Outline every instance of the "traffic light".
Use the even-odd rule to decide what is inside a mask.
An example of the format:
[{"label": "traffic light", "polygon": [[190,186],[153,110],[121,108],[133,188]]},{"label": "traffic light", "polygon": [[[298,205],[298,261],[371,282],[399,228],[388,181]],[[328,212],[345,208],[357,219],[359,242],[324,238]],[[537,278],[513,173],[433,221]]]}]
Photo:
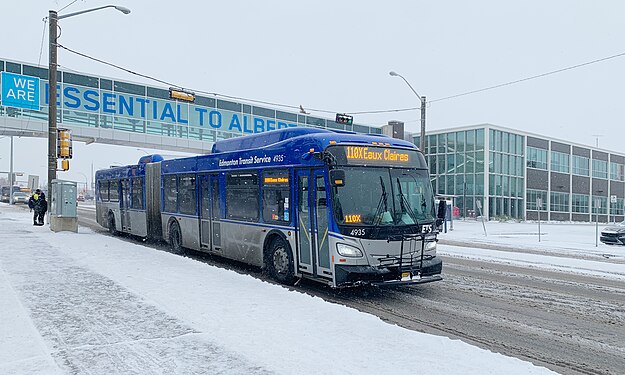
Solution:
[{"label": "traffic light", "polygon": [[69,169],[69,160],[67,159],[63,159],[61,162],[61,169],[64,171],[68,171]]},{"label": "traffic light", "polygon": [[175,99],[188,102],[194,102],[195,100],[195,93],[182,89],[177,89],[173,87],[169,89],[169,96],[171,99]]},{"label": "traffic light", "polygon": [[63,159],[72,159],[72,145],[71,134],[68,129],[58,129],[57,146],[57,157]]},{"label": "traffic light", "polygon": [[353,124],[353,116],[348,115],[344,114],[338,114],[337,112],[335,122],[341,124],[345,124],[349,125]]}]

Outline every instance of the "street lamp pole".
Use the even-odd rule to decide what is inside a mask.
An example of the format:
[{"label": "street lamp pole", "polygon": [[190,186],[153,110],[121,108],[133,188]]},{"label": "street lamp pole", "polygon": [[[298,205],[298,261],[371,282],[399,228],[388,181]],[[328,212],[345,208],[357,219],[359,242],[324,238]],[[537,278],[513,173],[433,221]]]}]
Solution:
[{"label": "street lamp pole", "polygon": [[403,76],[393,71],[388,74],[392,76],[397,76],[403,79],[404,81],[418,98],[421,104],[420,110],[421,108],[421,124],[420,143],[419,147],[422,152],[425,153],[425,132],[426,110],[426,96],[420,96]]},{"label": "street lamp pole", "polygon": [[49,108],[48,113],[48,172],[47,193],[51,198],[52,188],[52,182],[56,177],[57,162],[56,153],[57,127],[57,39],[58,15],[56,11],[50,9],[49,14],[49,55],[48,80],[49,84],[48,93],[48,104]]},{"label": "street lamp pole", "polygon": [[56,10],[49,10],[49,55],[48,80],[49,84],[48,95],[48,104],[49,108],[48,115],[48,195],[51,195],[52,185],[52,180],[56,179],[57,160],[56,153],[57,127],[57,38],[58,20],[90,12],[106,8],[113,8],[125,14],[132,12],[128,8],[112,5],[107,5],[99,7],[71,13],[59,16]]}]

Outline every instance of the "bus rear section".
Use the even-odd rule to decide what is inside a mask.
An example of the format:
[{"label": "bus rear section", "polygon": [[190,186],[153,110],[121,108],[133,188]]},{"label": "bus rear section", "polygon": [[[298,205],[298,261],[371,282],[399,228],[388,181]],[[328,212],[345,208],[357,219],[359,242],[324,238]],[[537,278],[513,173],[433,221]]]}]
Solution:
[{"label": "bus rear section", "polygon": [[160,210],[160,163],[161,157],[157,155],[152,155],[148,158],[142,157],[137,165],[122,166],[96,172],[96,221],[102,226],[107,228],[111,234],[124,233],[143,238],[161,239]]}]

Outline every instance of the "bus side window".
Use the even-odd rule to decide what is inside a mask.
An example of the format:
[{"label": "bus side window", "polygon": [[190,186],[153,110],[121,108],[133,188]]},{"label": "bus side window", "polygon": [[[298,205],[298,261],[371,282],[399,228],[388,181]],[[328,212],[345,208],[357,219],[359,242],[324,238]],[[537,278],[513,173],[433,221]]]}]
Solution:
[{"label": "bus side window", "polygon": [[163,177],[163,183],[164,203],[163,212],[177,212],[177,203],[176,201],[177,197],[176,175],[167,175]]},{"label": "bus side window", "polygon": [[228,173],[226,179],[226,214],[228,218],[256,222],[259,218],[259,193],[260,187],[258,179],[258,172],[244,172]]},{"label": "bus side window", "polygon": [[177,200],[178,200],[179,208],[180,213],[184,214],[188,214],[195,215],[196,213],[197,200],[196,189],[196,179],[195,175],[189,174],[179,176],[178,191],[177,190],[178,195]]},{"label": "bus side window", "polygon": [[113,180],[109,181],[109,200],[112,202],[118,202],[119,200],[119,181],[117,180]]},{"label": "bus side window", "polygon": [[290,182],[288,170],[275,170],[273,171],[267,171],[263,173],[263,192],[262,209],[264,222],[277,222],[286,223],[290,222]]},{"label": "bus side window", "polygon": [[143,177],[136,177],[132,179],[132,195],[131,200],[133,209],[144,209],[143,202]]}]

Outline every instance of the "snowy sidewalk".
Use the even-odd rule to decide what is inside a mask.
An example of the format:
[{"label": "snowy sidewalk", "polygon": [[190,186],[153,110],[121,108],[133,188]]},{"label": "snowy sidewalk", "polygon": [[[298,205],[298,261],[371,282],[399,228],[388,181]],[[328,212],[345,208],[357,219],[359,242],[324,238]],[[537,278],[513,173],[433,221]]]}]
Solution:
[{"label": "snowy sidewalk", "polygon": [[4,205],[0,207],[0,374],[48,374],[52,373],[93,374],[212,374],[217,373],[240,374],[376,374],[392,372],[409,373],[425,369],[429,373],[460,374],[543,374],[552,372],[523,361],[483,350],[456,340],[414,332],[385,323],[376,317],[240,274],[115,238],[99,235],[81,227],[78,233],[51,233],[47,227],[32,227],[29,213]]}]

